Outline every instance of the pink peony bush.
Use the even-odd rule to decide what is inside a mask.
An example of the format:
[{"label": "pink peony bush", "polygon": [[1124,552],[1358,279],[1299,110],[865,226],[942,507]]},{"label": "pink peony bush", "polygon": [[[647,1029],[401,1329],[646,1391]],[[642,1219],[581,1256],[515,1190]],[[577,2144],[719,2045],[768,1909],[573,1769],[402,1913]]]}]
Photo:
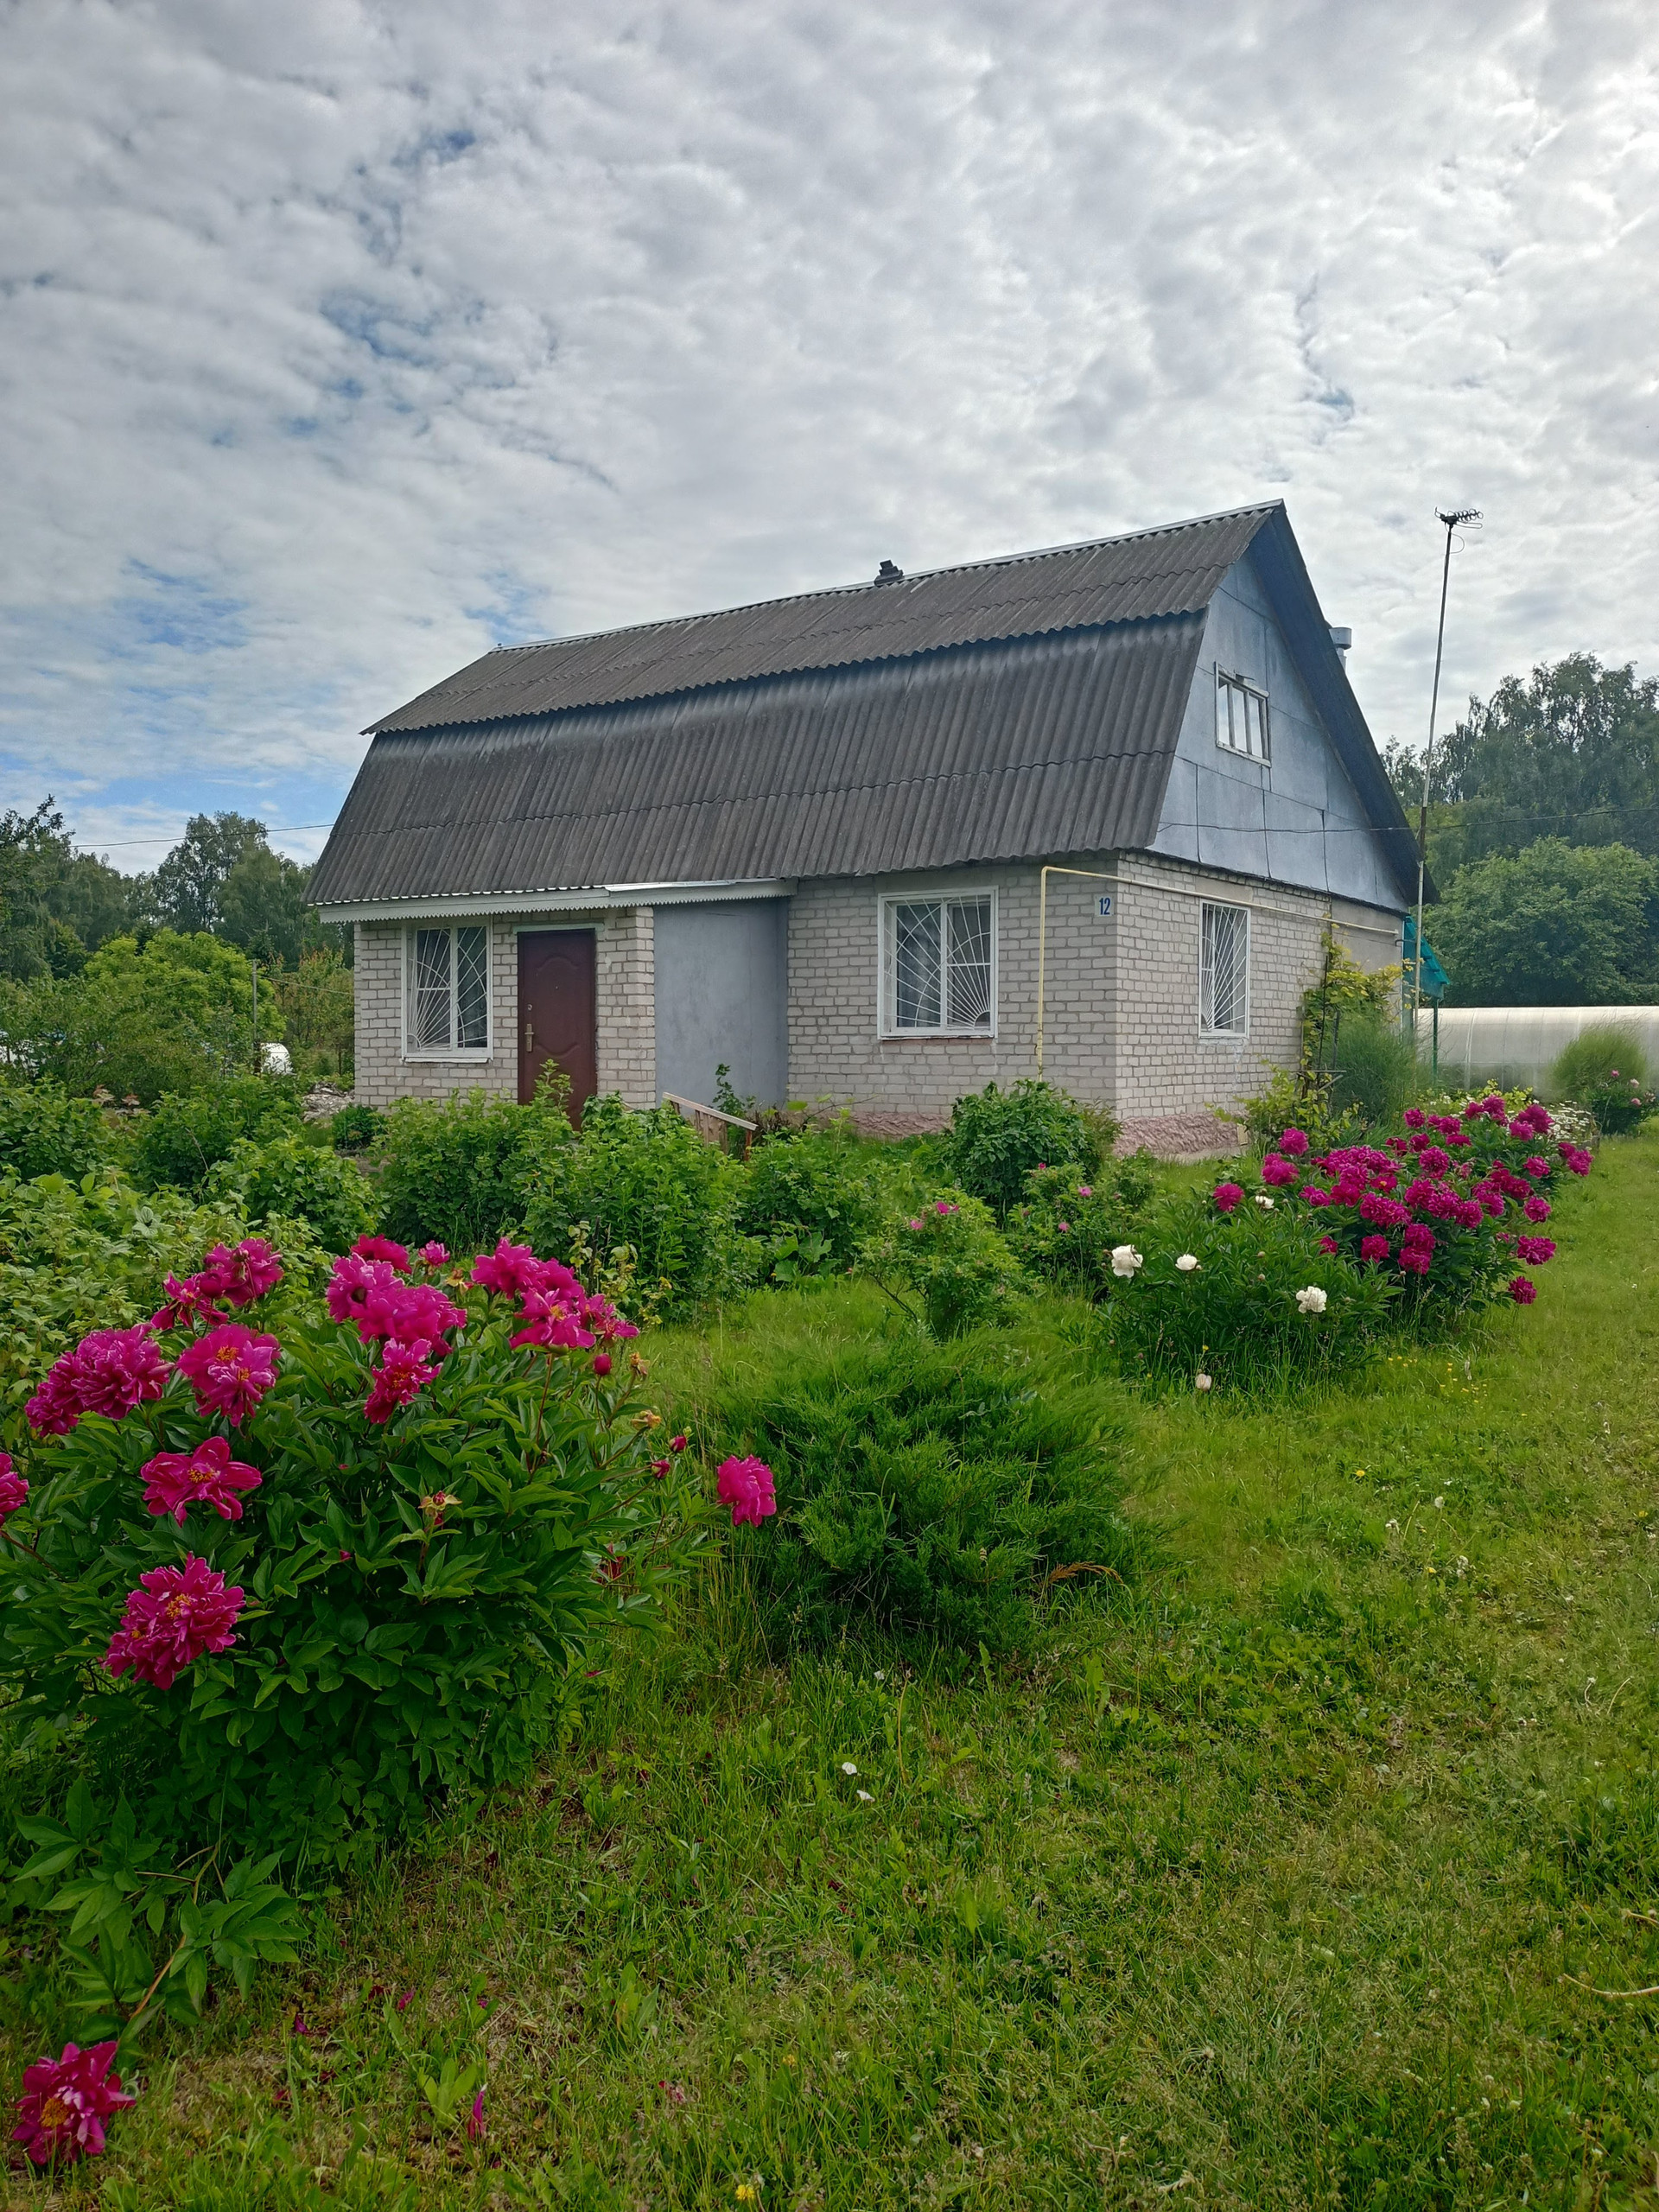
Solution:
[{"label": "pink peony bush", "polygon": [[1236,1386],[1262,1388],[1330,1373],[1362,1361],[1384,1336],[1403,1326],[1431,1325],[1501,1299],[1529,1306],[1537,1294],[1531,1274],[1554,1257],[1556,1242],[1541,1230],[1554,1212],[1554,1185],[1589,1173],[1592,1157],[1578,1145],[1554,1138],[1549,1112],[1534,1103],[1512,1114],[1501,1096],[1469,1100],[1455,1115],[1408,1109],[1398,1130],[1377,1144],[1341,1145],[1316,1154],[1305,1131],[1287,1127],[1265,1153],[1257,1192],[1230,1178],[1218,1182],[1207,1200],[1173,1202],[1154,1217],[1139,1239],[1146,1266],[1112,1287],[1109,1333],[1129,1374],[1188,1388],[1200,1371]]},{"label": "pink peony bush", "polygon": [[374,1831],[405,1825],[435,1792],[495,1783],[522,1770],[550,1726],[573,1666],[606,1617],[644,1606],[699,1536],[709,1509],[679,1452],[653,1469],[645,1363],[627,1353],[634,1326],[563,1267],[505,1242],[463,1273],[436,1247],[414,1257],[388,1239],[367,1238],[336,1262],[321,1298],[285,1280],[280,1256],[259,1239],[213,1249],[148,1324],[93,1332],[54,1363],[27,1405],[33,1445],[19,1466],[0,1465],[0,1686],[44,1723],[75,1723],[92,1769],[119,1761],[146,1827],[178,1853],[234,1835],[240,1848],[345,1859]]}]

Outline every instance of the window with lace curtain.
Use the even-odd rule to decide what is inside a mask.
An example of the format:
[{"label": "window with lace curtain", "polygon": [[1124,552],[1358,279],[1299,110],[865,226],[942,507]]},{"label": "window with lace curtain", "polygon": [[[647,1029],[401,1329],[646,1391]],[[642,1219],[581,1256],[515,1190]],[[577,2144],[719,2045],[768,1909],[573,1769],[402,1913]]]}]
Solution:
[{"label": "window with lace curtain", "polygon": [[455,1053],[484,1055],[489,1042],[488,927],[480,925],[410,928],[406,934],[405,970],[406,977],[405,1052],[413,1056],[435,1056]]},{"label": "window with lace curtain", "polygon": [[995,894],[989,891],[961,898],[886,898],[881,902],[882,959],[881,1033],[891,1035],[991,1035],[995,1027]]}]

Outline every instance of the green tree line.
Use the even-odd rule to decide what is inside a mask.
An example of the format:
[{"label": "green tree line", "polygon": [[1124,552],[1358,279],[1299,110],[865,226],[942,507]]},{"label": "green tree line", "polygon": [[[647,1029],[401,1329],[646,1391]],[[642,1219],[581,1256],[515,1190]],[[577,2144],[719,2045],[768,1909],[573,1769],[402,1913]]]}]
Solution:
[{"label": "green tree line", "polygon": [[[1659,1001],[1659,678],[1638,678],[1633,664],[1608,668],[1592,654],[1577,653],[1503,681],[1486,702],[1471,696],[1466,714],[1434,747],[1427,857],[1441,895],[1425,928],[1451,978],[1447,1004],[1611,1004]],[[1394,785],[1414,825],[1423,794],[1423,755],[1392,740],[1383,755]]]},{"label": "green tree line", "polygon": [[[11,1071],[51,1077],[79,1091],[100,1087],[149,1101],[166,1090],[185,1090],[253,1064],[260,1041],[286,1041],[301,1072],[340,1074],[349,1069],[353,1022],[351,932],[321,925],[308,903],[310,869],[271,849],[264,823],[233,812],[195,816],[154,873],[124,874],[95,853],[78,849],[49,796],[31,811],[0,814],[0,1035]],[[255,1036],[254,964],[259,968],[258,1035]]]}]

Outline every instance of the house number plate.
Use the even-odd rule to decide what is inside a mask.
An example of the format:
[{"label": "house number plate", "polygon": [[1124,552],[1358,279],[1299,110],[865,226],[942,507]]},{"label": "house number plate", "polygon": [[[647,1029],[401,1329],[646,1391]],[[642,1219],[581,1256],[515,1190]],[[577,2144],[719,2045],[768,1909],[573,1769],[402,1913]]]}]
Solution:
[{"label": "house number plate", "polygon": [[1098,910],[1099,917],[1103,919],[1111,918],[1113,911],[1113,896],[1109,894],[1101,894],[1098,899]]}]

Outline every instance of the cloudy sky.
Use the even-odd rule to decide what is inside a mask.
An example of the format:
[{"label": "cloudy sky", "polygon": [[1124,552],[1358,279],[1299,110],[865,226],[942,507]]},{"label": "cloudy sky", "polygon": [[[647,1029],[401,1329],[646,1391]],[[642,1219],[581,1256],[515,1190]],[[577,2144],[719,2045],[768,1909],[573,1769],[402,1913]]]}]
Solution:
[{"label": "cloudy sky", "polygon": [[1450,699],[1580,646],[1659,674],[1655,482],[1659,313],[1659,32],[1651,6],[1469,0],[645,0],[644,4],[333,0],[14,0],[0,16],[6,125],[0,136],[0,804],[55,793],[78,833],[127,868],[152,865],[191,810],[258,812],[289,851],[314,855],[362,753],[361,726],[495,642],[584,630],[867,577],[883,556],[921,569],[1284,497],[1329,617],[1356,630],[1351,671],[1378,739],[1424,732],[1439,580],[1438,505],[1478,504],[1487,525],[1454,560]]}]

